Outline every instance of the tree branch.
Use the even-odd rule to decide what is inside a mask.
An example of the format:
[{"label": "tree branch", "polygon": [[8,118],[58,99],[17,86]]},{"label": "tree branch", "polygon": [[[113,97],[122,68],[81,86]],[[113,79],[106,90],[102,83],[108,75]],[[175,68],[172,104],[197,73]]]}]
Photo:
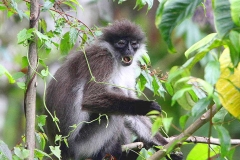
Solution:
[{"label": "tree branch", "polygon": [[[184,142],[195,143],[202,143],[220,145],[220,140],[217,138],[199,137],[201,136],[191,136],[187,138]],[[231,139],[231,140],[230,144],[233,145],[239,145],[240,143],[240,139]],[[165,139],[168,141],[169,142],[173,141],[176,137],[170,137]]]},{"label": "tree branch", "polygon": [[138,149],[138,150],[142,149],[143,145],[144,146],[143,142],[133,142],[135,143],[125,144],[127,145],[122,145],[122,152],[129,150],[129,149],[134,150]]},{"label": "tree branch", "polygon": [[[31,160],[35,159],[34,158],[35,140],[35,121],[36,101],[36,76],[37,58],[38,60],[37,53],[37,40],[35,35],[33,41],[30,41],[29,48],[28,56],[29,62],[27,77],[27,88],[25,94],[25,100],[24,104],[26,116],[26,148],[30,151],[28,159]],[[39,7],[38,0],[31,0],[30,3],[30,28],[35,28],[37,31],[38,27],[38,21],[40,12]]]},{"label": "tree branch", "polygon": [[211,119],[213,115],[217,112],[217,109],[215,105],[213,105],[211,109],[210,109],[205,113],[191,125],[184,131],[179,135],[177,136],[170,142],[166,145],[164,146],[162,150],[160,150],[154,154],[150,157],[149,156],[148,160],[158,160],[162,158],[174,148],[180,143],[185,141],[189,137],[197,130],[203,125]]}]

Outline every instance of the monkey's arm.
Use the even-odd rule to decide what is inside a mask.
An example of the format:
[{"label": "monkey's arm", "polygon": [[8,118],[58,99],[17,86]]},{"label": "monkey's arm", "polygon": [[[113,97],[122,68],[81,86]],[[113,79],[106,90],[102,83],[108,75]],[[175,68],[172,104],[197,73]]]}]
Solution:
[{"label": "monkey's arm", "polygon": [[84,95],[82,105],[82,109],[90,112],[97,113],[115,114],[128,115],[145,115],[150,111],[154,110],[161,111],[160,107],[156,102],[152,101],[146,101],[138,99],[127,97],[121,94],[119,94],[108,92],[103,88],[94,89],[88,88],[86,93]]}]

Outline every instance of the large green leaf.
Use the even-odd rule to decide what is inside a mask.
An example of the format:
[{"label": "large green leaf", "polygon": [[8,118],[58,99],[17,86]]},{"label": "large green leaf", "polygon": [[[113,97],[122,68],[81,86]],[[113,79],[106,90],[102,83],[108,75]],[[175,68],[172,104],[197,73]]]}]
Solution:
[{"label": "large green leaf", "polygon": [[192,56],[182,67],[191,70],[192,67],[199,61],[211,50],[220,46],[221,46],[222,42],[219,38],[218,40],[218,35],[215,33],[211,33],[213,34],[210,34],[205,37],[204,38],[193,45],[185,52],[185,56],[187,57]]},{"label": "large green leaf", "polygon": [[216,88],[219,95],[220,100],[224,108],[229,112],[235,117],[239,119],[240,119],[240,81],[239,77],[240,73],[240,63],[239,63],[237,68],[232,69],[233,67],[232,63],[231,63],[229,50],[227,47],[221,55],[219,61],[220,61],[220,65],[221,73],[220,77],[216,84]]},{"label": "large green leaf", "polygon": [[234,25],[240,26],[240,1],[238,0],[230,0],[231,15],[234,23],[236,24]]},{"label": "large green leaf", "polygon": [[167,43],[169,51],[169,52],[173,53],[176,52],[171,40],[171,34],[174,28],[185,19],[192,15],[195,9],[202,1],[203,0],[172,0],[166,2],[163,7],[163,11],[162,8],[160,8],[158,10],[156,20],[157,18],[159,24],[158,27],[160,30],[164,39]]},{"label": "large green leaf", "polygon": [[[209,145],[207,144],[201,144],[199,143],[195,145],[195,146],[190,152],[187,156],[186,160],[203,160],[208,159],[208,149]],[[219,153],[220,151],[220,146],[215,145],[211,145],[210,156],[211,157]]]},{"label": "large green leaf", "polygon": [[234,26],[234,24],[232,20],[230,6],[229,0],[214,0],[213,7],[214,11],[215,23],[216,29],[220,38],[222,38],[227,35]]}]

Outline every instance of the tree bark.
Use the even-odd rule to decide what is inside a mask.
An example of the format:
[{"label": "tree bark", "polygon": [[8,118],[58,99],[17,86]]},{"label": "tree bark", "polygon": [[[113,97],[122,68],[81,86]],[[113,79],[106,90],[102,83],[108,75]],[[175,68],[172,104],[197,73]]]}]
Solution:
[{"label": "tree bark", "polygon": [[[29,63],[27,77],[27,87],[25,95],[25,103],[26,123],[26,146],[29,151],[30,151],[28,159],[31,160],[35,159],[34,158],[35,140],[35,121],[36,101],[36,85],[37,81],[36,77],[37,63],[38,59],[37,52],[37,39],[35,35],[32,41],[30,41],[29,46],[29,50],[28,55]],[[39,9],[39,7],[38,0],[31,0],[30,3],[30,28],[35,28],[37,31],[38,27]]]}]

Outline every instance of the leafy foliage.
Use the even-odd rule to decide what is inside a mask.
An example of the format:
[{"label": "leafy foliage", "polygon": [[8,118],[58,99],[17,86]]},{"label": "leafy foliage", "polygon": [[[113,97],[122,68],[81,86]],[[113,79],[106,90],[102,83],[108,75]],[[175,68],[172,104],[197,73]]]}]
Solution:
[{"label": "leafy foliage", "polygon": [[[239,119],[240,117],[240,111],[239,107],[240,101],[239,69],[240,55],[240,4],[239,0],[212,0],[212,7],[215,24],[216,33],[210,33],[194,44],[185,51],[186,62],[180,66],[173,66],[169,73],[164,74],[160,71],[152,69],[149,56],[146,52],[140,60],[141,66],[141,70],[137,71],[140,75],[137,80],[136,90],[139,96],[143,96],[147,99],[149,98],[143,93],[146,88],[153,92],[153,96],[158,97],[165,98],[166,94],[171,95],[171,105],[175,107],[177,103],[187,112],[180,117],[179,122],[182,131],[189,126],[188,124],[191,119],[196,119],[215,103],[219,108],[223,106],[212,119],[209,127],[210,131],[214,129],[218,134],[220,141],[220,146],[205,144],[196,144],[187,156],[187,160],[194,159],[206,159],[219,154],[222,159],[232,159],[235,150],[230,145],[231,134],[224,126],[224,119],[228,116],[228,113]],[[39,23],[41,30],[28,29],[24,28],[17,34],[17,41],[19,45],[28,46],[29,42],[33,41],[36,35],[39,52],[38,70],[35,71],[38,76],[43,79],[46,86],[46,79],[51,75],[45,62],[45,58],[55,50],[59,50],[62,56],[66,56],[73,48],[77,44],[77,48],[82,48],[86,43],[90,42],[101,33],[98,28],[90,28],[82,22],[74,17],[60,10],[56,10],[53,6],[58,2],[46,0],[41,7],[41,12],[49,12],[53,19],[55,24],[55,29],[47,30],[48,26],[45,20],[40,20]],[[185,20],[192,17],[197,7],[201,5],[204,9],[205,1],[199,0],[160,0],[156,15],[155,23],[167,44],[169,52],[173,53],[177,52],[172,35],[175,31],[175,28]],[[38,146],[35,150],[35,158],[42,159],[45,157],[52,158],[49,154],[44,152],[44,147],[49,147],[52,155],[55,155],[59,160],[61,157],[60,145],[51,146],[47,146],[48,139],[45,133],[44,128],[46,116],[41,114],[37,119],[38,130],[35,134]],[[27,158],[30,151],[24,148],[25,137],[23,135],[21,143],[15,146],[12,153],[5,143],[0,140],[0,159],[23,159]],[[161,129],[166,135],[173,125],[176,117],[169,117],[164,111],[161,117],[158,112],[148,113],[153,120],[152,135],[156,134]],[[7,12],[8,16],[18,15],[20,19],[29,18],[29,7],[26,1],[27,10],[19,9],[18,2],[14,0],[8,1],[3,0],[0,4],[0,10]],[[4,66],[0,65],[0,76],[6,76],[10,84],[15,83],[21,88],[26,90],[27,86],[21,80],[25,74],[21,72],[11,74]],[[194,77],[192,72],[209,54],[213,54],[213,59],[206,61],[204,77]],[[136,0],[135,7],[139,9],[146,6],[149,11],[153,6],[153,0]],[[83,9],[77,0],[60,1],[77,13],[77,7]],[[156,152],[151,147],[149,150],[143,149],[140,151],[138,159],[148,158]],[[56,144],[63,141],[67,145],[67,138],[71,133],[67,136],[57,135],[55,139]],[[29,65],[28,56],[23,56],[21,64],[23,68]],[[55,115],[50,115],[58,128],[59,119]],[[74,130],[80,124],[76,124],[70,127]],[[102,117],[107,115],[101,115],[96,120],[100,121]],[[118,3],[122,3],[127,0],[119,0]],[[45,92],[42,100],[45,100]],[[209,137],[212,136],[209,131]],[[84,123],[92,123],[90,122],[81,122]],[[223,52],[221,48],[225,48]],[[170,150],[173,150],[173,145]]]}]

